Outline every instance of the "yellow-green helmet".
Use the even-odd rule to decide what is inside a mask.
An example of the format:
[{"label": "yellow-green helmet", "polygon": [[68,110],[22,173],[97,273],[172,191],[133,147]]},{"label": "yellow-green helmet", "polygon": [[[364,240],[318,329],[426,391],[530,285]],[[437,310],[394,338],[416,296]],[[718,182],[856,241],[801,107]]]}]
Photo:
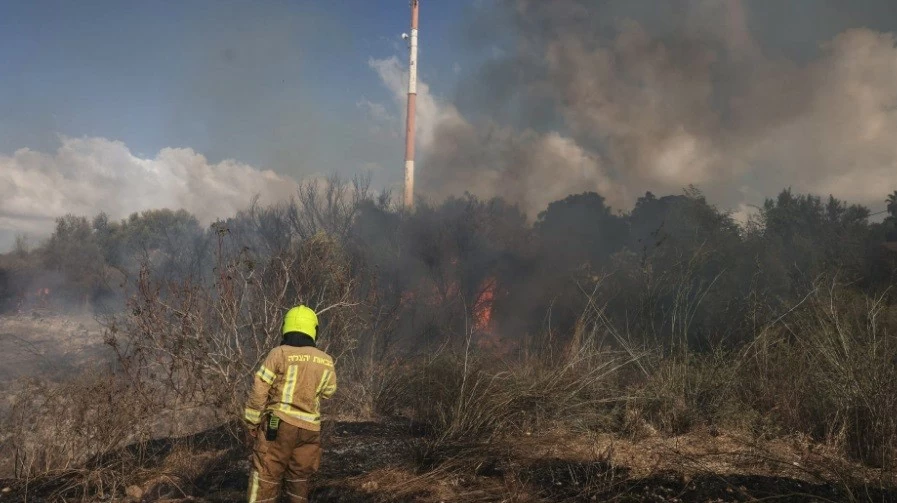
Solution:
[{"label": "yellow-green helmet", "polygon": [[305,305],[300,305],[292,308],[285,314],[283,324],[282,333],[286,334],[290,332],[298,332],[303,333],[309,336],[314,340],[316,339],[318,323],[317,317],[314,311]]}]

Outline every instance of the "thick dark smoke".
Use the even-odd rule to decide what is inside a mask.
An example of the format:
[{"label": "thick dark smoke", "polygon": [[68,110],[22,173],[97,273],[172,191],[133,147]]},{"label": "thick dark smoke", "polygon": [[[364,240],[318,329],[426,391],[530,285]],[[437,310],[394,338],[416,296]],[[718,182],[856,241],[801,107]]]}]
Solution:
[{"label": "thick dark smoke", "polygon": [[[878,208],[889,190],[897,185],[897,150],[892,146],[897,129],[897,50],[894,35],[859,26],[840,30],[810,53],[782,50],[763,39],[779,36],[761,16],[775,11],[768,6],[734,0],[724,2],[692,0],[659,5],[655,2],[599,2],[588,0],[509,0],[498,3],[485,22],[472,23],[472,37],[480,49],[495,54],[460,87],[455,106],[431,100],[438,110],[425,115],[420,178],[424,190],[437,197],[467,190],[482,196],[501,196],[520,204],[532,217],[549,202],[570,193],[598,190],[616,207],[628,209],[643,192],[675,193],[692,184],[703,190],[714,202],[741,212],[784,187],[824,194],[831,193]],[[806,23],[829,27],[822,17],[839,15],[828,2],[804,13]]]}]

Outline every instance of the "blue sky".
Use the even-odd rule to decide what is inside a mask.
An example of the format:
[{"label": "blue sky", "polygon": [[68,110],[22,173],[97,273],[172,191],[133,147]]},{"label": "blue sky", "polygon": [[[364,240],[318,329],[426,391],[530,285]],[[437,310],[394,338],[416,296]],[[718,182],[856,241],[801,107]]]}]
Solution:
[{"label": "blue sky", "polygon": [[[375,145],[367,134],[358,100],[379,102],[391,99],[367,60],[405,54],[399,35],[408,29],[408,3],[404,0],[376,1],[366,0],[237,2],[233,1],[35,1],[0,3],[0,154],[27,147],[44,151],[57,147],[58,135],[102,137],[122,141],[135,153],[150,156],[163,147],[190,147],[208,156],[211,161],[229,158],[299,176],[311,172],[355,169],[362,162],[401,162],[402,145]],[[454,86],[454,64],[460,63],[452,47],[465,6],[458,2],[436,1],[425,4],[420,73],[440,93]]]}]

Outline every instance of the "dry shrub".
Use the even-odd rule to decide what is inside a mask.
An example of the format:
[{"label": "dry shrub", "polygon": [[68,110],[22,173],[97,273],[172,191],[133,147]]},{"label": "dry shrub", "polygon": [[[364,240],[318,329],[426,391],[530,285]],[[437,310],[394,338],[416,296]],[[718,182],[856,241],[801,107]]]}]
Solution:
[{"label": "dry shrub", "polygon": [[289,249],[258,264],[242,250],[231,250],[226,228],[220,228],[216,272],[212,278],[187,278],[175,283],[157,279],[144,268],[125,313],[113,318],[107,326],[107,341],[119,359],[107,372],[98,371],[58,385],[34,381],[18,397],[6,429],[9,433],[5,448],[15,462],[14,476],[20,480],[60,481],[62,493],[67,494],[77,484],[81,495],[108,494],[110,483],[118,489],[136,476],[133,467],[160,461],[143,457],[142,443],[199,432],[226,424],[235,438],[246,390],[258,362],[279,341],[282,312],[301,302],[327,314],[321,328],[322,347],[339,358],[355,348],[357,335],[364,330],[364,309],[338,309],[352,305],[358,282],[338,242],[321,233],[290,245]]},{"label": "dry shrub", "polygon": [[11,434],[2,447],[2,454],[13,461],[15,477],[20,480],[40,479],[45,482],[54,481],[55,491],[61,494],[74,490],[81,493],[107,494],[114,493],[124,481],[122,476],[140,462],[139,450],[128,456],[112,456],[125,446],[143,443],[151,437],[151,425],[147,419],[153,415],[141,398],[130,392],[129,384],[114,377],[96,373],[87,373],[60,384],[37,381],[30,382],[17,395],[4,428]]},{"label": "dry shrub", "polygon": [[683,353],[675,356],[659,357],[655,354],[641,360],[648,373],[644,378],[628,384],[630,399],[627,404],[627,415],[639,417],[657,430],[668,435],[677,435],[686,433],[698,427],[712,427],[717,426],[740,427],[747,410],[734,393],[738,384],[732,355],[721,350],[707,354]]},{"label": "dry shrub", "polygon": [[605,422],[605,416],[615,403],[621,400],[615,386],[614,374],[631,362],[626,354],[602,349],[589,341],[577,351],[559,359],[549,359],[535,356],[511,362],[500,362],[489,354],[470,351],[462,354],[440,353],[403,369],[393,389],[395,400],[405,406],[404,412],[428,432],[426,438],[415,446],[419,466],[427,467],[471,449],[488,448],[489,444],[503,435],[531,433],[540,430],[592,430]]},{"label": "dry shrub", "polygon": [[231,424],[190,435],[183,434],[213,423],[213,417],[190,410],[158,410],[153,402],[146,400],[131,383],[118,378],[96,373],[86,373],[60,384],[38,381],[30,382],[17,394],[13,409],[2,425],[8,436],[0,445],[0,455],[12,461],[13,476],[20,494],[36,494],[41,501],[90,501],[123,495],[127,487],[135,485],[147,490],[181,496],[196,493],[195,482],[211,471],[220,471],[221,462],[233,463],[234,456],[242,452],[241,444],[230,434],[235,425]]},{"label": "dry shrub", "polygon": [[197,426],[209,427],[239,416],[251,376],[260,361],[279,340],[282,313],[297,303],[308,304],[320,312],[330,310],[321,331],[322,347],[338,356],[353,349],[361,320],[352,310],[331,309],[349,303],[355,286],[347,261],[338,244],[323,234],[293,245],[289,251],[274,257],[264,264],[256,264],[241,253],[231,255],[226,253],[226,232],[222,230],[222,247],[217,274],[212,284],[187,280],[178,284],[154,282],[146,273],[141,276],[137,295],[129,303],[130,313],[117,319],[110,328],[110,343],[118,352],[122,372],[140,395],[154,404],[155,411],[201,409],[216,413],[211,423]]},{"label": "dry shrub", "polygon": [[897,366],[897,309],[886,296],[870,297],[837,282],[822,283],[819,279],[814,289],[801,301],[783,308],[783,313],[758,329],[757,337],[739,349],[715,349],[700,351],[684,346],[668,347],[630,341],[650,341],[648,337],[626,333],[616,321],[609,318],[592,297],[589,310],[583,316],[588,334],[602,333],[633,357],[632,365],[617,374],[619,390],[626,390],[617,424],[619,433],[645,432],[644,423],[665,434],[676,435],[706,426],[745,431],[766,437],[794,434],[806,435],[840,449],[845,455],[873,466],[894,466],[897,456]]},{"label": "dry shrub", "polygon": [[[719,349],[702,352],[680,348],[635,347],[617,332],[606,316],[586,313],[576,344],[552,357],[530,356],[509,362],[499,362],[489,354],[441,353],[406,367],[393,367],[400,375],[390,380],[390,399],[407,405],[406,413],[429,429],[425,459],[466,446],[481,446],[502,435],[551,427],[567,430],[602,430],[625,435],[655,434],[678,435],[702,428],[749,433],[767,438],[804,434],[837,448],[847,456],[873,466],[893,466],[897,456],[897,363],[897,343],[893,336],[897,323],[897,308],[889,307],[884,298],[870,298],[835,287],[816,291],[763,328],[755,340],[741,349]],[[402,412],[393,406],[380,412]]]},{"label": "dry shrub", "polygon": [[739,386],[760,413],[769,417],[789,431],[806,433],[841,449],[846,454],[874,466],[893,466],[897,460],[897,378],[897,308],[887,305],[885,297],[871,298],[851,292],[834,283],[825,288],[819,288],[780,325],[764,333],[744,351]]},{"label": "dry shrub", "polygon": [[372,420],[380,417],[398,415],[403,408],[403,377],[411,365],[401,363],[397,360],[387,360],[375,363],[346,357],[339,364],[339,392],[326,405],[326,410],[342,419]]}]

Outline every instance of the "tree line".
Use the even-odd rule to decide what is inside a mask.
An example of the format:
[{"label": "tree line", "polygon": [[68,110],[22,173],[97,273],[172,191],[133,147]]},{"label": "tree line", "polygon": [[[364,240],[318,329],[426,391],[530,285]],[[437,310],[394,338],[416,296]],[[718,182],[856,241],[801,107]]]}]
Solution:
[{"label": "tree line", "polygon": [[135,291],[142,271],[154,282],[190,281],[197,284],[214,282],[227,263],[259,268],[319,235],[326,235],[338,245],[357,287],[355,301],[393,314],[390,344],[421,344],[475,327],[488,300],[490,337],[510,339],[551,329],[561,340],[572,337],[586,302],[600,302],[620,320],[628,320],[624,330],[670,344],[707,345],[744,342],[760,320],[772,318],[823,279],[871,295],[895,285],[897,243],[897,191],[887,197],[887,217],[872,222],[869,208],[839,200],[785,190],[766,201],[747,222],[737,222],[731,213],[712,206],[698,190],[689,187],[681,194],[658,197],[648,191],[628,212],[613,212],[601,195],[591,192],[573,195],[552,203],[531,221],[515,206],[500,199],[483,200],[468,194],[436,203],[422,203],[414,213],[403,212],[387,193],[374,194],[364,180],[334,180],[303,184],[293,200],[265,207],[254,202],[244,211],[206,227],[184,210],[152,209],[115,222],[102,212],[92,218],[67,214],[57,219],[53,235],[32,249],[22,240],[0,259],[0,306],[7,311],[37,302],[33,293],[48,287],[55,308],[120,309]]}]

